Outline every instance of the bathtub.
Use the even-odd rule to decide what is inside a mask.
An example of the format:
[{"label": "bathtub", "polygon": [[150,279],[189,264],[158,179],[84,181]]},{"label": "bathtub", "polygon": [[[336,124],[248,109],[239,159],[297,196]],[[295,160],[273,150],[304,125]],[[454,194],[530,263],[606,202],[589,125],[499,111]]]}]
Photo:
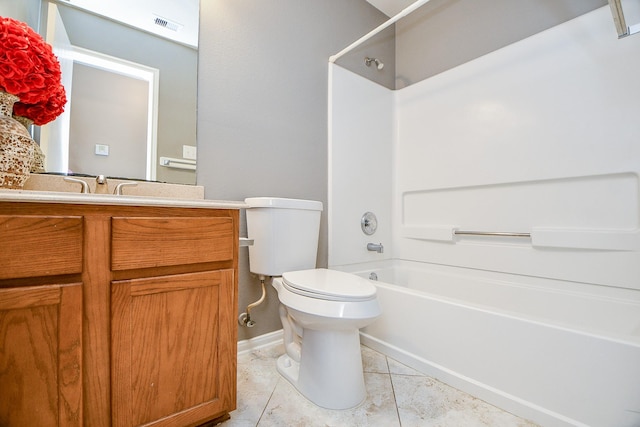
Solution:
[{"label": "bathtub", "polygon": [[352,272],[367,278],[373,273],[383,314],[376,322],[360,331],[364,344],[407,365],[508,411],[546,426],[640,426],[640,292],[615,288],[407,261],[393,260],[383,262],[330,267],[335,269]]}]

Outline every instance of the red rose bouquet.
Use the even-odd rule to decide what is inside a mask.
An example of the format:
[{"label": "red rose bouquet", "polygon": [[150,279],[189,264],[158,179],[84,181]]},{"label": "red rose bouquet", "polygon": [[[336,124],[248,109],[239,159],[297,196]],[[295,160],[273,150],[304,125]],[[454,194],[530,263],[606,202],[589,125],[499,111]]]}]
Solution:
[{"label": "red rose bouquet", "polygon": [[14,105],[14,115],[29,118],[37,125],[41,126],[52,121],[60,115],[64,110],[65,105],[67,101],[64,88],[61,84],[54,93],[52,93],[50,98],[44,101],[31,105],[18,102]]},{"label": "red rose bouquet", "polygon": [[35,124],[42,125],[54,119],[63,112],[66,99],[64,88],[61,84],[61,76],[60,65],[49,44],[44,41],[41,36],[24,23],[7,17],[0,17],[0,90],[18,96],[21,100],[15,104],[14,114],[32,119]]}]

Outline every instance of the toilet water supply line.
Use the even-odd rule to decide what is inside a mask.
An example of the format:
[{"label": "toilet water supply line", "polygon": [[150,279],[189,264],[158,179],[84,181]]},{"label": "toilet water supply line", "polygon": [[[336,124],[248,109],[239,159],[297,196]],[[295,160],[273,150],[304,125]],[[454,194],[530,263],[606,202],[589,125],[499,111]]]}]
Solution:
[{"label": "toilet water supply line", "polygon": [[260,299],[252,303],[247,306],[246,311],[239,316],[238,321],[241,326],[251,327],[255,326],[256,322],[251,319],[250,313],[251,309],[252,309],[259,305],[265,300],[266,296],[266,292],[265,283],[266,277],[262,275],[259,276],[262,292]]},{"label": "toilet water supply line", "polygon": [[423,5],[431,0],[417,0],[394,16],[376,28],[360,38],[336,54],[329,57],[329,62],[333,63],[342,56],[361,44],[378,33]]}]

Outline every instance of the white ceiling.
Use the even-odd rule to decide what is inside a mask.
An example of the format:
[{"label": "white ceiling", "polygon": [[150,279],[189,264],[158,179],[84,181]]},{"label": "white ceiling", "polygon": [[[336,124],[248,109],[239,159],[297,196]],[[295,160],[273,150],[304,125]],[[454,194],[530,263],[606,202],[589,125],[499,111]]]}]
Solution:
[{"label": "white ceiling", "polygon": [[[84,0],[57,0],[61,3],[72,5],[115,20],[176,41],[196,48],[198,43],[199,7],[200,0],[112,0],[106,1]],[[416,0],[366,0],[372,5],[390,17],[395,15]],[[154,22],[158,18],[166,20],[169,24],[166,28],[158,25]],[[178,27],[175,31],[167,27]]]},{"label": "white ceiling", "polygon": [[[84,0],[66,0],[61,1],[92,12],[176,41],[190,46],[197,47],[198,40],[199,6],[199,0],[112,0],[106,1]],[[169,23],[165,28],[155,23],[157,17]],[[176,27],[175,31],[169,27]]]},{"label": "white ceiling", "polygon": [[387,15],[387,16],[392,17],[416,1],[414,0],[366,0],[371,4],[378,9]]}]

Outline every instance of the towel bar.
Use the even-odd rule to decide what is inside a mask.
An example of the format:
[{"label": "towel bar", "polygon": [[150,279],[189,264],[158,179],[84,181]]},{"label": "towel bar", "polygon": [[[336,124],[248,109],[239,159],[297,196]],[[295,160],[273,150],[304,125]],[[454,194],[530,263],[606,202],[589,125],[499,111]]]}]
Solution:
[{"label": "towel bar", "polygon": [[454,230],[454,235],[463,235],[482,236],[505,237],[532,238],[530,233],[506,232],[496,232],[474,231],[458,230]]}]

